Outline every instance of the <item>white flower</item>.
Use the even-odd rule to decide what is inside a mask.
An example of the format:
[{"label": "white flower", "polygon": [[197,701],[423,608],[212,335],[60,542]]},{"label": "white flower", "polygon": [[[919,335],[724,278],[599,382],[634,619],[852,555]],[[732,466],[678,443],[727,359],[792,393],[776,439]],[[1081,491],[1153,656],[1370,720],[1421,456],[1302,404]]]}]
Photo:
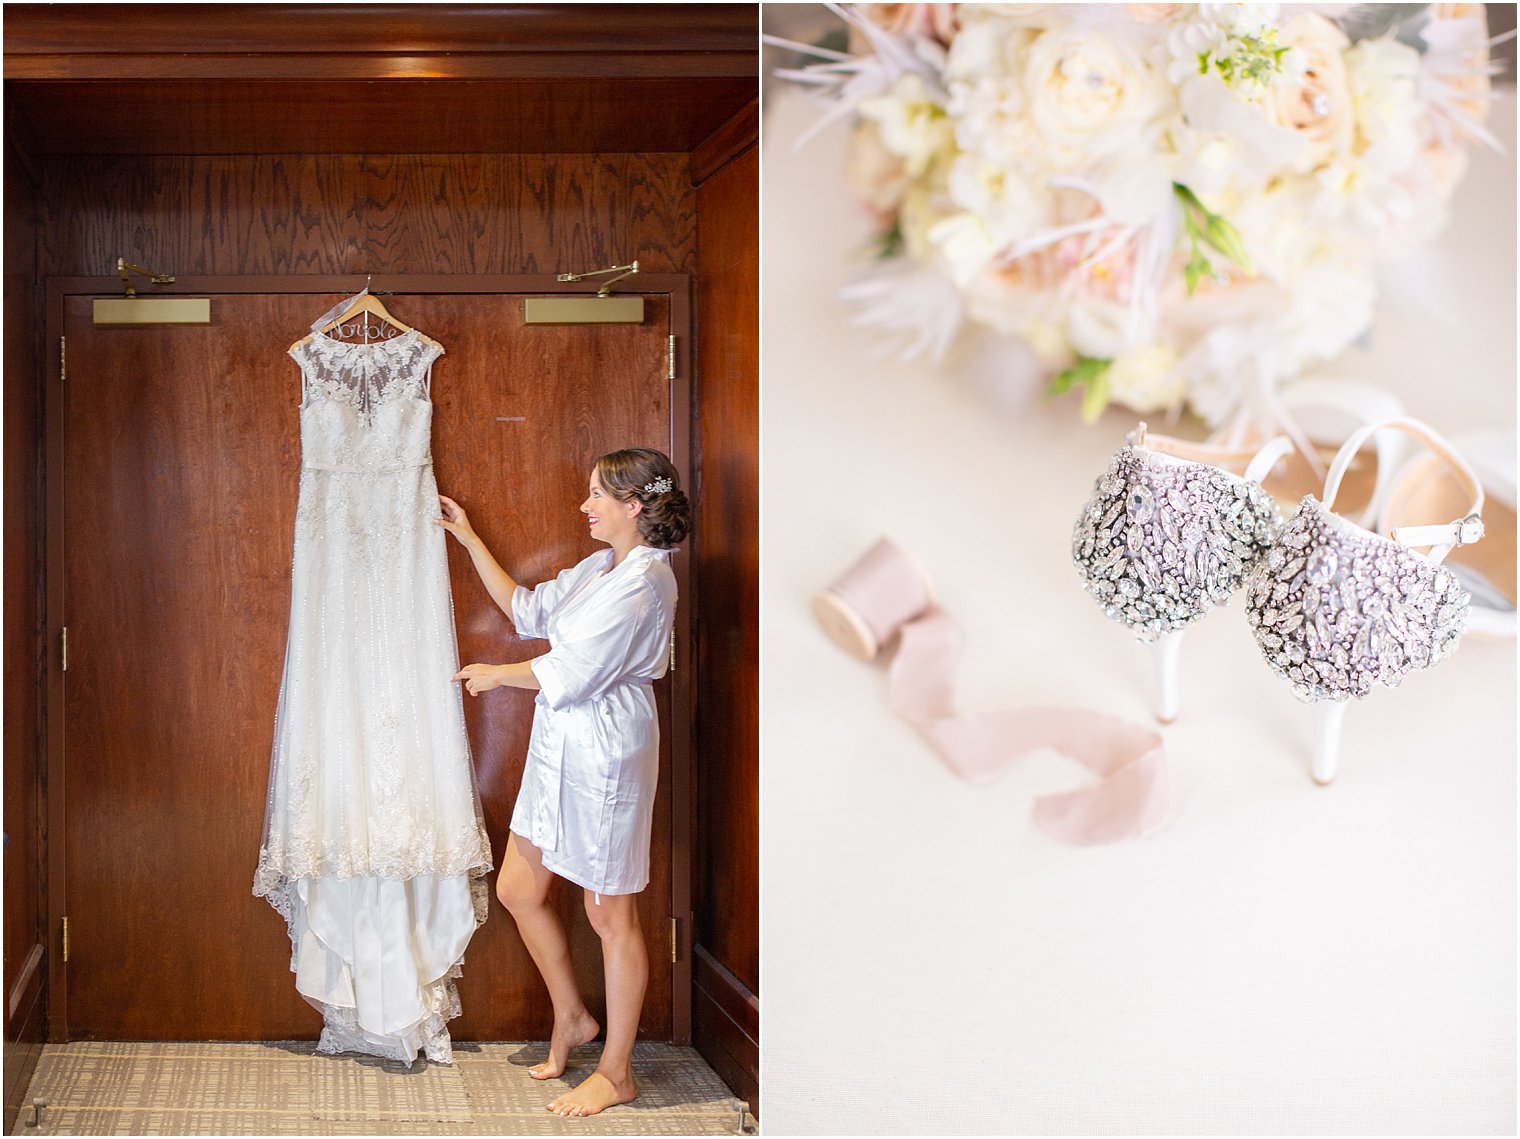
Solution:
[{"label": "white flower", "polygon": [[1369,261],[1344,256],[1337,250],[1325,249],[1323,255],[1307,261],[1286,285],[1287,307],[1283,315],[1280,347],[1286,374],[1296,374],[1313,364],[1335,359],[1372,326],[1377,291],[1376,276]]},{"label": "white flower", "polygon": [[1123,301],[1091,293],[1074,298],[1068,310],[1066,324],[1067,339],[1076,353],[1085,356],[1117,360],[1149,344],[1155,336],[1155,328],[1138,312]]},{"label": "white flower", "polygon": [[1085,28],[1062,28],[1043,31],[1030,45],[1024,60],[1023,86],[1029,123],[1051,169],[1074,170],[1090,167],[1096,160],[1153,148],[1160,133],[1161,117],[1173,108],[1170,88],[1136,46],[1124,38],[1094,36]]},{"label": "white flower", "polygon": [[862,118],[877,124],[880,142],[886,149],[904,160],[907,173],[914,178],[924,175],[937,160],[948,157],[954,146],[954,128],[945,111],[935,102],[919,75],[908,74],[899,78],[888,94],[863,100],[857,108]]},{"label": "white flower", "polygon": [[1372,168],[1392,174],[1408,167],[1416,161],[1422,141],[1419,125],[1423,110],[1418,99],[1419,54],[1415,49],[1390,39],[1371,39],[1360,42],[1345,54],[1348,82],[1354,105],[1357,130],[1361,137],[1358,153]]},{"label": "white flower", "polygon": [[845,177],[847,184],[857,199],[863,203],[883,226],[891,223],[911,183],[904,161],[881,144],[879,127],[866,119],[857,124],[851,138]]},{"label": "white flower", "polygon": [[[1194,5],[883,5],[842,9],[866,55],[819,52],[826,62],[794,76],[835,98],[834,112],[858,115],[849,175],[857,196],[904,240],[898,271],[855,287],[863,322],[904,332],[913,351],[940,355],[964,316],[1021,340],[1053,374],[1088,356],[1105,362],[1105,390],[1113,399],[1148,412],[1187,404],[1213,422],[1274,405],[1272,386],[1341,353],[1371,326],[1379,256],[1435,231],[1473,140],[1493,141],[1482,126],[1492,69],[1479,5],[1431,5],[1420,23],[1353,44],[1331,19],[1340,5],[1209,4]],[[1408,46],[1417,27],[1424,51]]]},{"label": "white flower", "polygon": [[1350,150],[1354,138],[1355,112],[1347,80],[1343,53],[1350,43],[1344,33],[1327,19],[1314,13],[1299,13],[1282,28],[1282,39],[1301,54],[1303,68],[1301,77],[1279,76],[1267,89],[1264,100],[1269,119],[1308,143],[1307,152],[1296,168],[1303,173],[1334,160]]},{"label": "white flower", "polygon": [[1171,344],[1157,341],[1126,353],[1115,359],[1108,372],[1110,398],[1138,412],[1149,412],[1175,409],[1181,405],[1187,394],[1187,381],[1181,369],[1179,354]]},{"label": "white flower", "polygon": [[1200,21],[1219,27],[1229,37],[1239,37],[1259,35],[1276,26],[1281,5],[1275,3],[1257,4],[1229,3],[1203,3],[1198,5]]},{"label": "white flower", "polygon": [[960,154],[949,171],[947,190],[950,201],[981,221],[994,250],[1008,250],[1050,225],[1053,219],[1051,195],[1048,189],[1024,178],[1017,169],[991,163],[976,154]]}]

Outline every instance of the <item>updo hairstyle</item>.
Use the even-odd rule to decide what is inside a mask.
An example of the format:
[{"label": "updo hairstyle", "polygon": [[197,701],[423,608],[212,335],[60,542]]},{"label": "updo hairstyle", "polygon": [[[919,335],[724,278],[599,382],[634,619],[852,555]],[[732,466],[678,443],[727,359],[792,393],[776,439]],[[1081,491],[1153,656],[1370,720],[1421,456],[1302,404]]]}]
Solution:
[{"label": "updo hairstyle", "polygon": [[[650,547],[665,549],[672,548],[684,539],[690,531],[690,503],[679,485],[679,475],[674,466],[664,454],[652,448],[637,447],[620,450],[602,456],[595,461],[595,472],[604,490],[621,502],[638,501],[643,506],[635,521],[642,537]],[[662,492],[650,489],[660,479],[668,480],[671,489]]]}]

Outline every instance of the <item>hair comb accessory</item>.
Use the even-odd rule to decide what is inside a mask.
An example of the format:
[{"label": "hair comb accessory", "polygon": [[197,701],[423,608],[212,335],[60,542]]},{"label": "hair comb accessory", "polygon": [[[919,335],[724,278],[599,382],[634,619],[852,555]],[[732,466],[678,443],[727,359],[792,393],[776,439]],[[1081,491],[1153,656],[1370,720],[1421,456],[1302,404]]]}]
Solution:
[{"label": "hair comb accessory", "polygon": [[661,476],[644,485],[643,489],[646,493],[661,494],[670,492],[673,488],[673,481],[667,477]]},{"label": "hair comb accessory", "polygon": [[889,667],[889,700],[894,711],[917,730],[955,774],[973,782],[995,776],[1019,757],[1049,747],[1085,766],[1098,780],[1093,785],[1036,800],[1033,815],[1042,828],[1061,841],[1084,846],[1144,837],[1164,824],[1169,814],[1167,775],[1162,739],[1156,731],[1089,710],[1056,708],[1029,708],[975,715],[959,714],[954,707],[952,675],[960,644],[959,631],[950,617],[934,605],[927,574],[909,554],[883,538],[813,601],[813,612],[826,634],[850,655],[867,662],[875,659],[895,640],[899,644]]}]

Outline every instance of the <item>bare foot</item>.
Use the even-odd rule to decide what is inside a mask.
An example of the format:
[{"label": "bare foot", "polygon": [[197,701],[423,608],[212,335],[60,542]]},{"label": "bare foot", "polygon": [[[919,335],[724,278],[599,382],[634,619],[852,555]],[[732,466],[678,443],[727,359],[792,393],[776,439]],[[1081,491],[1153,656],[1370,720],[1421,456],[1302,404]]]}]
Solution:
[{"label": "bare foot", "polygon": [[608,1107],[632,1101],[637,1095],[631,1073],[621,1080],[615,1081],[597,1070],[573,1090],[547,1104],[547,1109],[560,1116],[573,1117],[596,1115]]},{"label": "bare foot", "polygon": [[594,1041],[600,1030],[598,1022],[584,1008],[579,1015],[563,1024],[556,1020],[552,1031],[548,1058],[544,1061],[528,1068],[528,1074],[535,1079],[542,1080],[560,1077],[565,1071],[572,1048]]}]

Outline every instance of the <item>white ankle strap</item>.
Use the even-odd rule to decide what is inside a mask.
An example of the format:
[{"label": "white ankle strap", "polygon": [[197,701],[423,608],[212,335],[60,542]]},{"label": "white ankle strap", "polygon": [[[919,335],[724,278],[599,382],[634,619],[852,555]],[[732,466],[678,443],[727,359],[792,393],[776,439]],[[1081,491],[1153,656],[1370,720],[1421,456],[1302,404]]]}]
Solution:
[{"label": "white ankle strap", "polygon": [[1279,435],[1265,443],[1248,464],[1243,475],[1247,481],[1261,483],[1280,460],[1295,451],[1295,445],[1287,435]]},{"label": "white ankle strap", "polygon": [[1363,427],[1349,437],[1336,456],[1328,473],[1322,500],[1325,509],[1330,511],[1346,470],[1355,455],[1374,434],[1384,429],[1401,431],[1420,441],[1448,466],[1471,499],[1471,508],[1465,516],[1449,523],[1395,528],[1390,536],[1402,544],[1414,547],[1431,547],[1429,559],[1438,564],[1451,549],[1476,542],[1484,536],[1480,514],[1484,501],[1482,486],[1466,462],[1445,439],[1425,424],[1409,418],[1394,418]]}]

